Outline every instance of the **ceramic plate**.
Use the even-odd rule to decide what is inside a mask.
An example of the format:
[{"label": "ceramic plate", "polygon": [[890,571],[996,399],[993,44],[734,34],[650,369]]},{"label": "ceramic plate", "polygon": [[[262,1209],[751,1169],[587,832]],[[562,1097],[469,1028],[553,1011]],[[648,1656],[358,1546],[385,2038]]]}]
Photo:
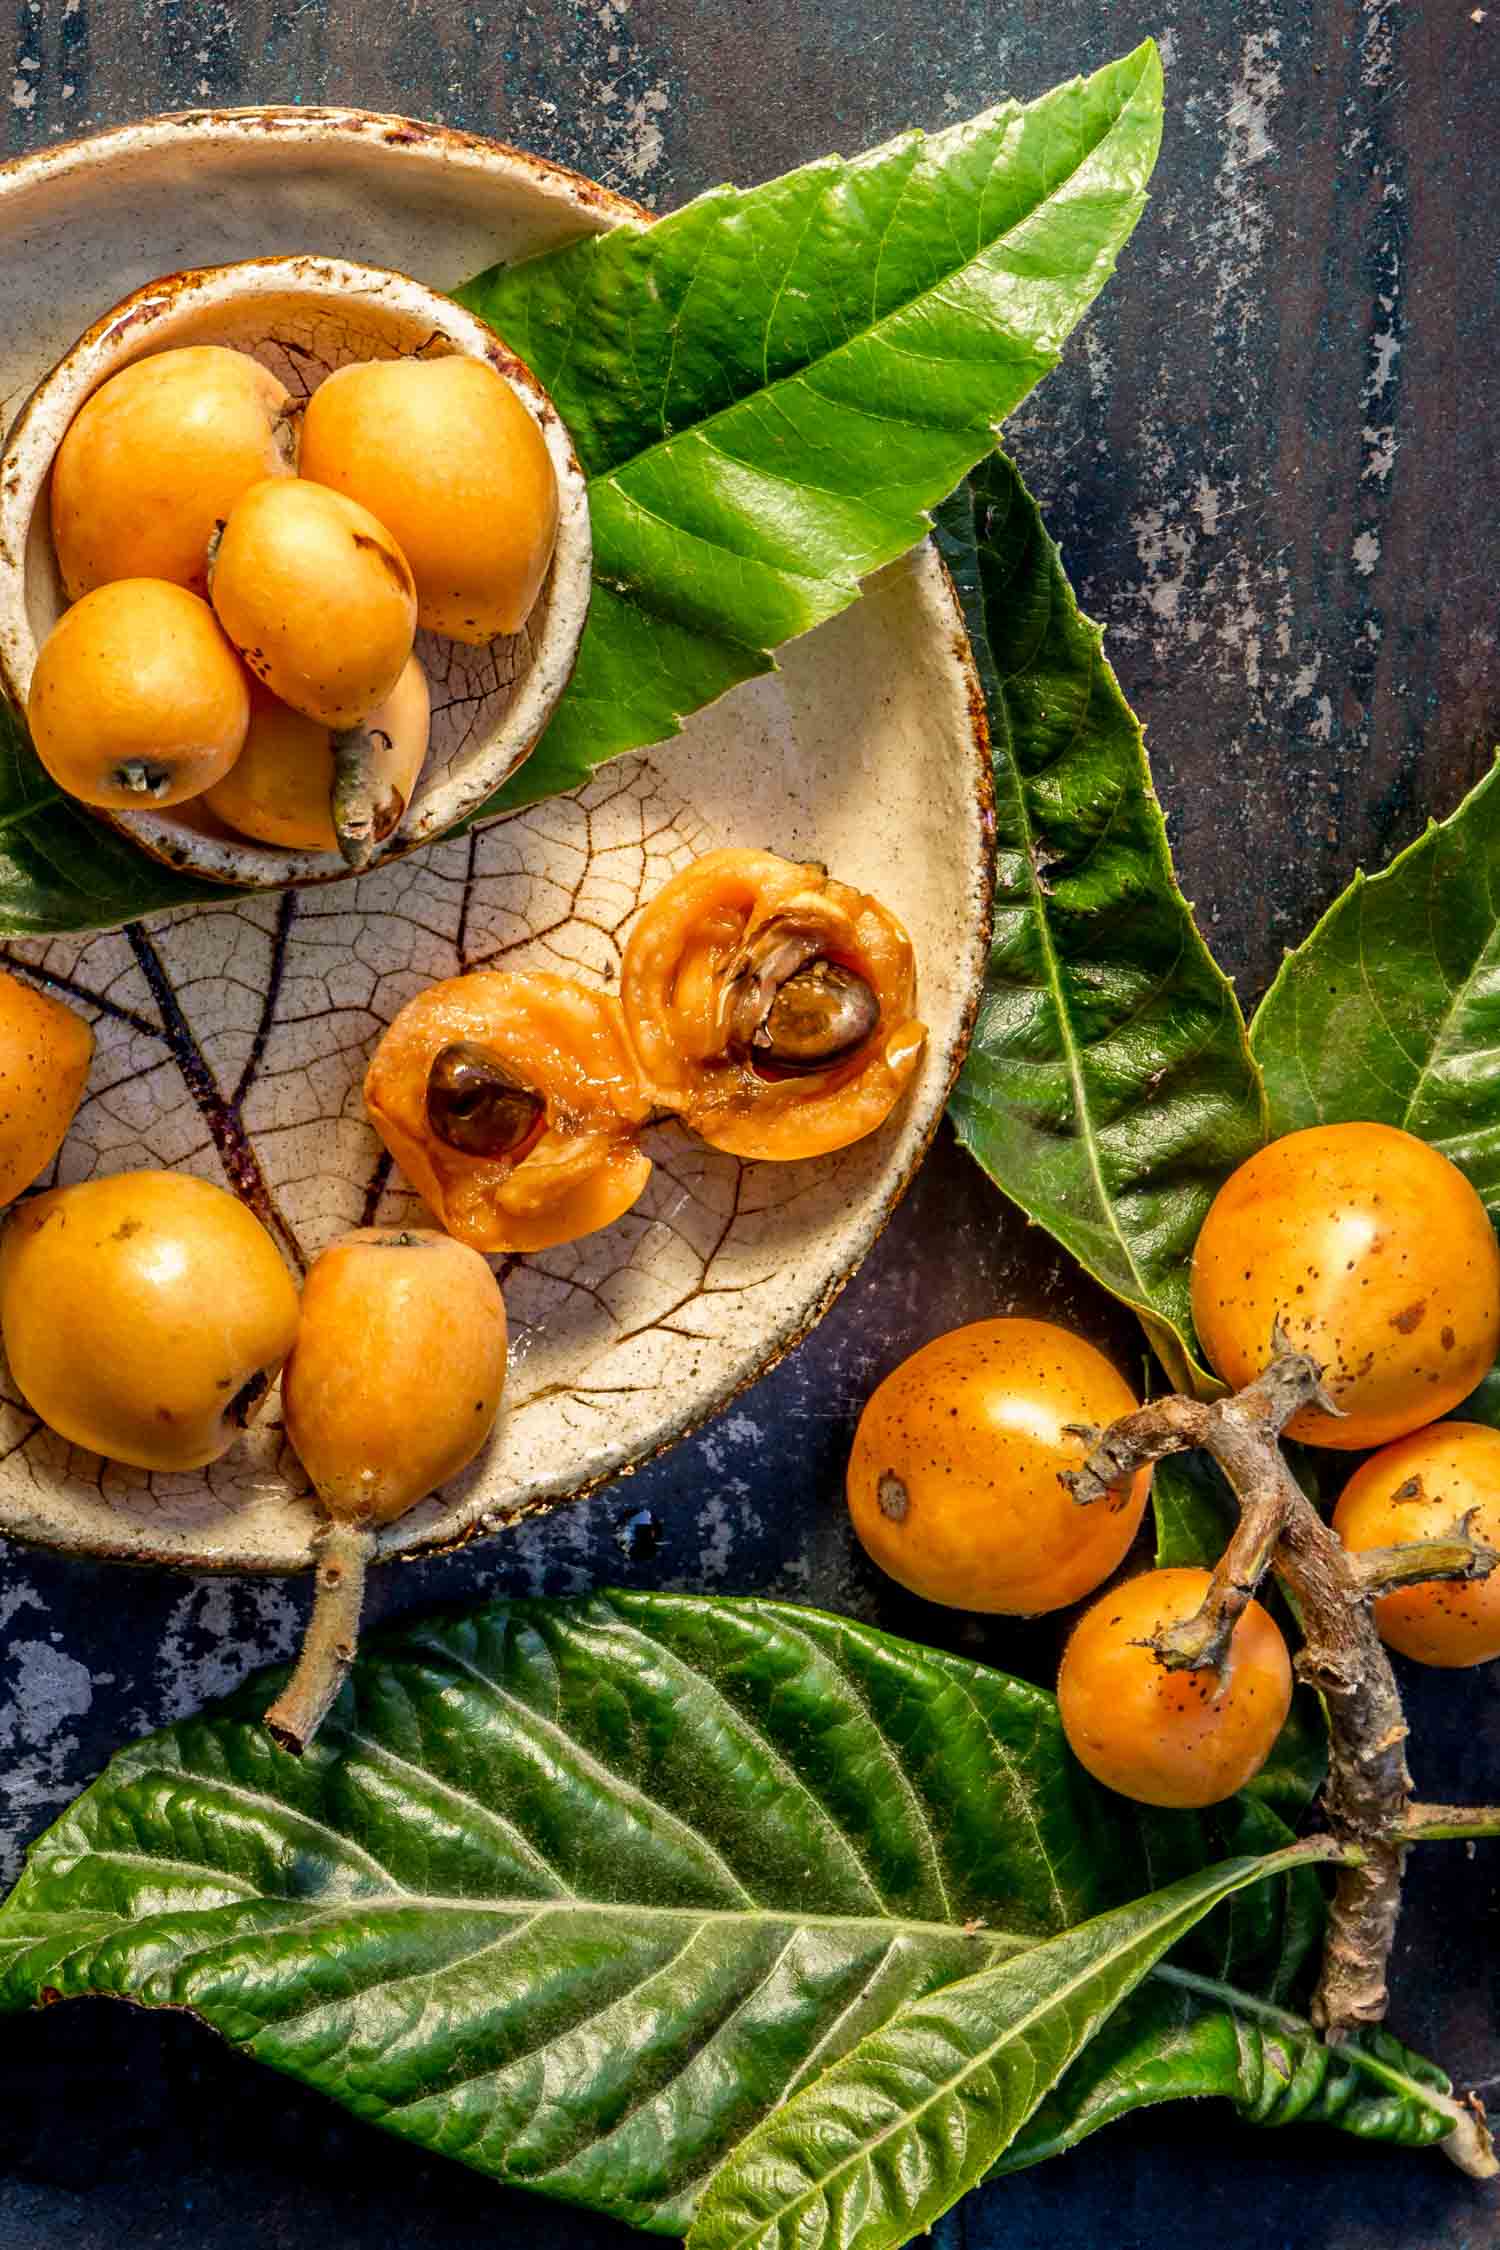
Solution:
[{"label": "ceramic plate", "polygon": [[[150,1164],[188,1168],[236,1187],[299,1265],[349,1226],[422,1216],[383,1159],[359,1099],[365,1059],[384,1025],[427,981],[486,964],[556,968],[611,983],[637,907],[696,851],[741,842],[817,859],[889,902],[913,933],[929,1046],[912,1095],[878,1136],[818,1164],[742,1165],[665,1126],[651,1135],[654,1177],[637,1209],[604,1234],[503,1267],[513,1338],[507,1404],[489,1451],[466,1477],[385,1533],[386,1553],[448,1545],[578,1494],[674,1441],[760,1374],[815,1322],[879,1233],[935,1130],[969,1030],[988,936],[988,764],[969,654],[951,587],[929,546],[876,577],[854,609],[783,651],[781,672],[737,690],[662,748],[606,766],[588,789],[338,885],[184,911],[115,934],[11,947],[11,965],[51,979],[95,1021],[99,1044],[89,1092],[59,1164],[63,1181]],[[500,146],[401,121],[338,111],[266,110],[164,119],[0,166],[0,268],[6,278],[0,385],[6,419],[75,337],[127,291],[162,273],[252,256],[312,251],[395,268],[446,289],[486,265],[643,215],[579,177]],[[313,1519],[274,1409],[228,1461],[206,1474],[166,1476],[121,1469],[65,1446],[9,1395],[0,1407],[0,1529],[20,1537],[121,1558],[245,1571],[305,1568]]]}]

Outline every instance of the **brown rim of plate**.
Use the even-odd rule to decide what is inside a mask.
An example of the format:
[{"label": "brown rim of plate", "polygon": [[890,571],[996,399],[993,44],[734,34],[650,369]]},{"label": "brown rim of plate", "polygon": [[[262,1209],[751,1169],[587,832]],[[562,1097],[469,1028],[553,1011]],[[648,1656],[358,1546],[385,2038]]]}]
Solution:
[{"label": "brown rim of plate", "polygon": [[258,133],[316,140],[322,133],[302,130],[310,126],[346,132],[353,138],[377,141],[433,163],[487,169],[497,155],[532,175],[539,185],[566,189],[569,200],[608,216],[613,223],[650,224],[655,213],[567,166],[500,140],[402,116],[337,105],[267,104],[156,113],[0,161],[0,193],[12,180],[91,170],[122,142],[145,136],[167,143],[178,138],[249,138]]}]

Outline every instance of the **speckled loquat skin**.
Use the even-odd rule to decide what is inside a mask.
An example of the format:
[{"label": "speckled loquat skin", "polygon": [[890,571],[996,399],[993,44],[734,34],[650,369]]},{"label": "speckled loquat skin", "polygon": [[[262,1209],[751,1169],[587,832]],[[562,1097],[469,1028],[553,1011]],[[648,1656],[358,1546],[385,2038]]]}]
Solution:
[{"label": "speckled loquat skin", "polygon": [[410,566],[389,530],[356,502],[300,477],[262,480],[245,491],[227,520],[210,575],[211,598],[220,623],[252,672],[276,696],[307,716],[337,729],[357,725],[391,694],[411,654],[418,619]]},{"label": "speckled loquat skin", "polygon": [[1264,1765],[1291,1708],[1292,1672],[1284,1637],[1265,1609],[1252,1599],[1235,1625],[1225,1670],[1169,1670],[1145,1644],[1164,1625],[1184,1620],[1198,1609],[1210,1582],[1207,1570],[1180,1568],[1148,1571],[1109,1591],[1086,1612],[1067,1642],[1058,1679],[1058,1710],[1071,1750],[1097,1781],[1136,1801],[1167,1808],[1195,1808],[1215,1804],[1245,1786]]},{"label": "speckled loquat skin", "polygon": [[909,1357],[874,1391],[859,1422],[847,1472],[847,1500],[856,1534],[875,1564],[910,1591],[948,1607],[1029,1616],[1065,1607],[1093,1591],[1122,1562],[1141,1520],[1150,1487],[1150,1469],[1140,1470],[1127,1489],[1090,1508],[1077,1505],[1059,1476],[1082,1466],[1089,1444],[1072,1426],[1101,1428],[1138,1405],[1116,1369],[1086,1341],[1052,1324],[1026,1319],[993,1319],[952,1330]]},{"label": "speckled loquat skin", "polygon": [[209,1181],[184,1173],[142,1169],[55,1189],[16,1208],[0,1241],[0,1328],[11,1373],[25,1401],[41,1419],[75,1445],[129,1465],[163,1471],[199,1470],[226,1453],[256,1414],[292,1345],[298,1322],[298,1293],[268,1232],[239,1199]]},{"label": "speckled loquat skin", "polygon": [[1348,1123],[1302,1130],[1269,1144],[1235,1172],[1216,1196],[1195,1245],[1192,1278],[1193,1319],[1209,1362],[1236,1390],[1257,1377],[1273,1354],[1273,1329],[1324,1364],[1323,1382],[1342,1418],[1305,1408],[1287,1424],[1290,1437],[1346,1451],[1382,1445],[1438,1418],[1463,1400],[1494,1363],[1500,1343],[1500,1249],[1484,1207],[1470,1183],[1442,1153],[1401,1130],[1377,1123]]},{"label": "speckled loquat skin", "polygon": [[[1359,1467],[1344,1489],[1333,1514],[1334,1529],[1352,1552],[1454,1536],[1464,1517],[1473,1510],[1472,1533],[1481,1542],[1500,1548],[1500,1432],[1479,1424],[1451,1420],[1420,1430],[1382,1449]],[[1447,1669],[1467,1668],[1500,1657],[1500,1572],[1473,1582],[1435,1581],[1399,1589],[1374,1604],[1373,1617],[1383,1640],[1396,1651],[1424,1665]]]},{"label": "speckled loquat skin", "polygon": [[83,1096],[95,1045],[92,1028],[68,1006],[10,974],[0,970],[0,1203],[9,1203],[44,1172],[58,1152]]},{"label": "speckled loquat skin", "polygon": [[457,355],[427,360],[365,361],[337,370],[316,387],[307,406],[302,433],[301,472],[364,506],[388,526],[411,564],[424,629],[474,645],[520,630],[537,599],[553,555],[559,509],[556,477],[540,430],[502,375],[478,359]]},{"label": "speckled loquat skin", "polygon": [[249,721],[249,687],[242,665],[209,606],[196,595],[163,579],[114,579],[65,610],[40,650],[30,685],[27,715],[37,754],[58,786],[84,803],[126,811],[160,810],[198,796],[224,776],[243,747]]},{"label": "speckled loquat skin", "polygon": [[289,1436],[326,1510],[343,1521],[385,1523],[399,1517],[468,1465],[489,1437],[498,1412],[506,1371],[507,1325],[501,1289],[479,1253],[437,1231],[371,1228],[350,1233],[321,1253],[306,1280],[298,1341],[283,1377],[283,1403]]},{"label": "speckled loquat skin", "polygon": [[202,596],[207,592],[207,555],[211,534],[250,485],[264,478],[292,474],[282,418],[290,396],[277,378],[242,351],[204,344],[156,353],[122,368],[95,391],[73,419],[56,453],[50,488],[51,533],[64,585],[70,600],[117,578],[147,577],[169,580]]}]

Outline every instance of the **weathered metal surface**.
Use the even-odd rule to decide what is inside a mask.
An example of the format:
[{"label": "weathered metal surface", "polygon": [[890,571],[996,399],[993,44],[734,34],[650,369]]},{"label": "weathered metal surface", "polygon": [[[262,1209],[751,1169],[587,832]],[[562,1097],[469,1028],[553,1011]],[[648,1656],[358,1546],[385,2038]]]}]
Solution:
[{"label": "weathered metal surface", "polygon": [[[1156,195],[1115,284],[1011,435],[1143,717],[1187,890],[1248,1000],[1340,884],[1449,809],[1500,738],[1500,386],[1495,244],[1500,212],[1500,10],[1465,0],[1054,1],[1048,10],[974,0],[543,0],[381,9],[361,0],[241,7],[228,0],[33,0],[12,9],[12,150],[166,107],[271,100],[336,101],[399,109],[534,147],[662,208],[723,177],[752,181],[821,151],[968,114],[1001,91],[1031,92],[1156,30],[1167,48],[1169,123]],[[657,1583],[810,1597],[1041,1675],[1056,1656],[1053,1631],[937,1614],[878,1584],[849,1547],[838,1484],[855,1412],[875,1379],[918,1341],[962,1319],[1009,1308],[1068,1317],[1123,1353],[1130,1333],[1000,1201],[945,1138],[866,1269],[802,1350],[707,1431],[586,1508],[519,1530],[513,1540],[379,1577],[375,1603],[386,1611],[505,1589]],[[256,2250],[392,2242],[427,2250],[514,2239],[544,2250],[622,2250],[638,2236],[496,2190],[369,2132],[229,2055],[191,2026],[96,2006],[10,2026],[0,2044],[0,2245],[5,2250]],[[1354,2153],[1327,2135],[1256,2137],[1213,2109],[1120,2126],[1084,2153],[980,2194],[938,2230],[944,2250],[1033,2250],[1058,2241],[1152,2250],[1192,2223],[1217,2249],[1494,2250],[1500,2205],[1429,2157]],[[127,1733],[182,1711],[294,1642],[298,1588],[173,1580],[15,1553],[0,1559],[0,1615],[10,1647],[0,1695],[0,1810],[16,1850]],[[1397,1967],[1394,2024],[1468,2083],[1500,2083],[1500,2037],[1485,1959],[1496,1933],[1496,1847],[1428,1851],[1416,1864]],[[1495,1794],[1500,1681],[1490,1674],[1410,1677],[1410,1713],[1423,1770],[1451,1797]]]}]

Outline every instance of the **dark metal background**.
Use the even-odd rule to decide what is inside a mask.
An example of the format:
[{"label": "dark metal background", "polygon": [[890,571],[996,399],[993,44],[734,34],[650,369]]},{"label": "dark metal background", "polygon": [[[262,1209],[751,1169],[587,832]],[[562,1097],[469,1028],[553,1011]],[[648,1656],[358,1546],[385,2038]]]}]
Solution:
[{"label": "dark metal background", "polygon": [[[1247,1001],[1358,864],[1375,864],[1455,803],[1499,737],[1500,0],[1049,0],[434,0],[299,0],[11,0],[7,146],[14,152],[163,108],[284,99],[398,109],[529,144],[665,208],[723,177],[751,183],[834,146],[850,153],[911,121],[934,126],[1102,61],[1154,30],[1168,59],[1168,124],[1156,195],[1110,292],[1011,434],[1149,736],[1186,890]],[[1131,1334],[944,1140],[874,1257],[808,1345],[718,1423],[638,1478],[494,1546],[377,1578],[376,1612],[519,1589],[565,1592],[614,1581],[810,1598],[1044,1677],[1056,1633],[936,1613],[880,1584],[849,1547],[839,1481],[854,1415],[875,1379],[921,1340],[963,1319],[1014,1308],[1069,1318],[1125,1357]],[[514,2241],[546,2250],[620,2250],[640,2238],[429,2161],[234,2056],[193,2024],[91,2002],[6,2024],[0,2037],[0,2250],[458,2250]],[[1075,2156],[978,2195],[938,2230],[944,2250],[1052,2250],[1057,2243],[1140,2250],[1191,2235],[1222,2250],[1491,2250],[1500,2243],[1500,2192],[1475,2189],[1434,2157],[1360,2152],[1330,2135],[1256,2135],[1209,2106],[1118,2126]],[[304,1590],[131,1573],[12,1551],[0,1555],[0,1835],[13,1857],[119,1744],[292,1648]],[[1468,2083],[1500,2084],[1495,1978],[1496,1848],[1434,1847],[1413,1868],[1392,2023]],[[1494,1796],[1500,1788],[1500,1667],[1409,1680],[1416,1758],[1432,1794]]]}]

